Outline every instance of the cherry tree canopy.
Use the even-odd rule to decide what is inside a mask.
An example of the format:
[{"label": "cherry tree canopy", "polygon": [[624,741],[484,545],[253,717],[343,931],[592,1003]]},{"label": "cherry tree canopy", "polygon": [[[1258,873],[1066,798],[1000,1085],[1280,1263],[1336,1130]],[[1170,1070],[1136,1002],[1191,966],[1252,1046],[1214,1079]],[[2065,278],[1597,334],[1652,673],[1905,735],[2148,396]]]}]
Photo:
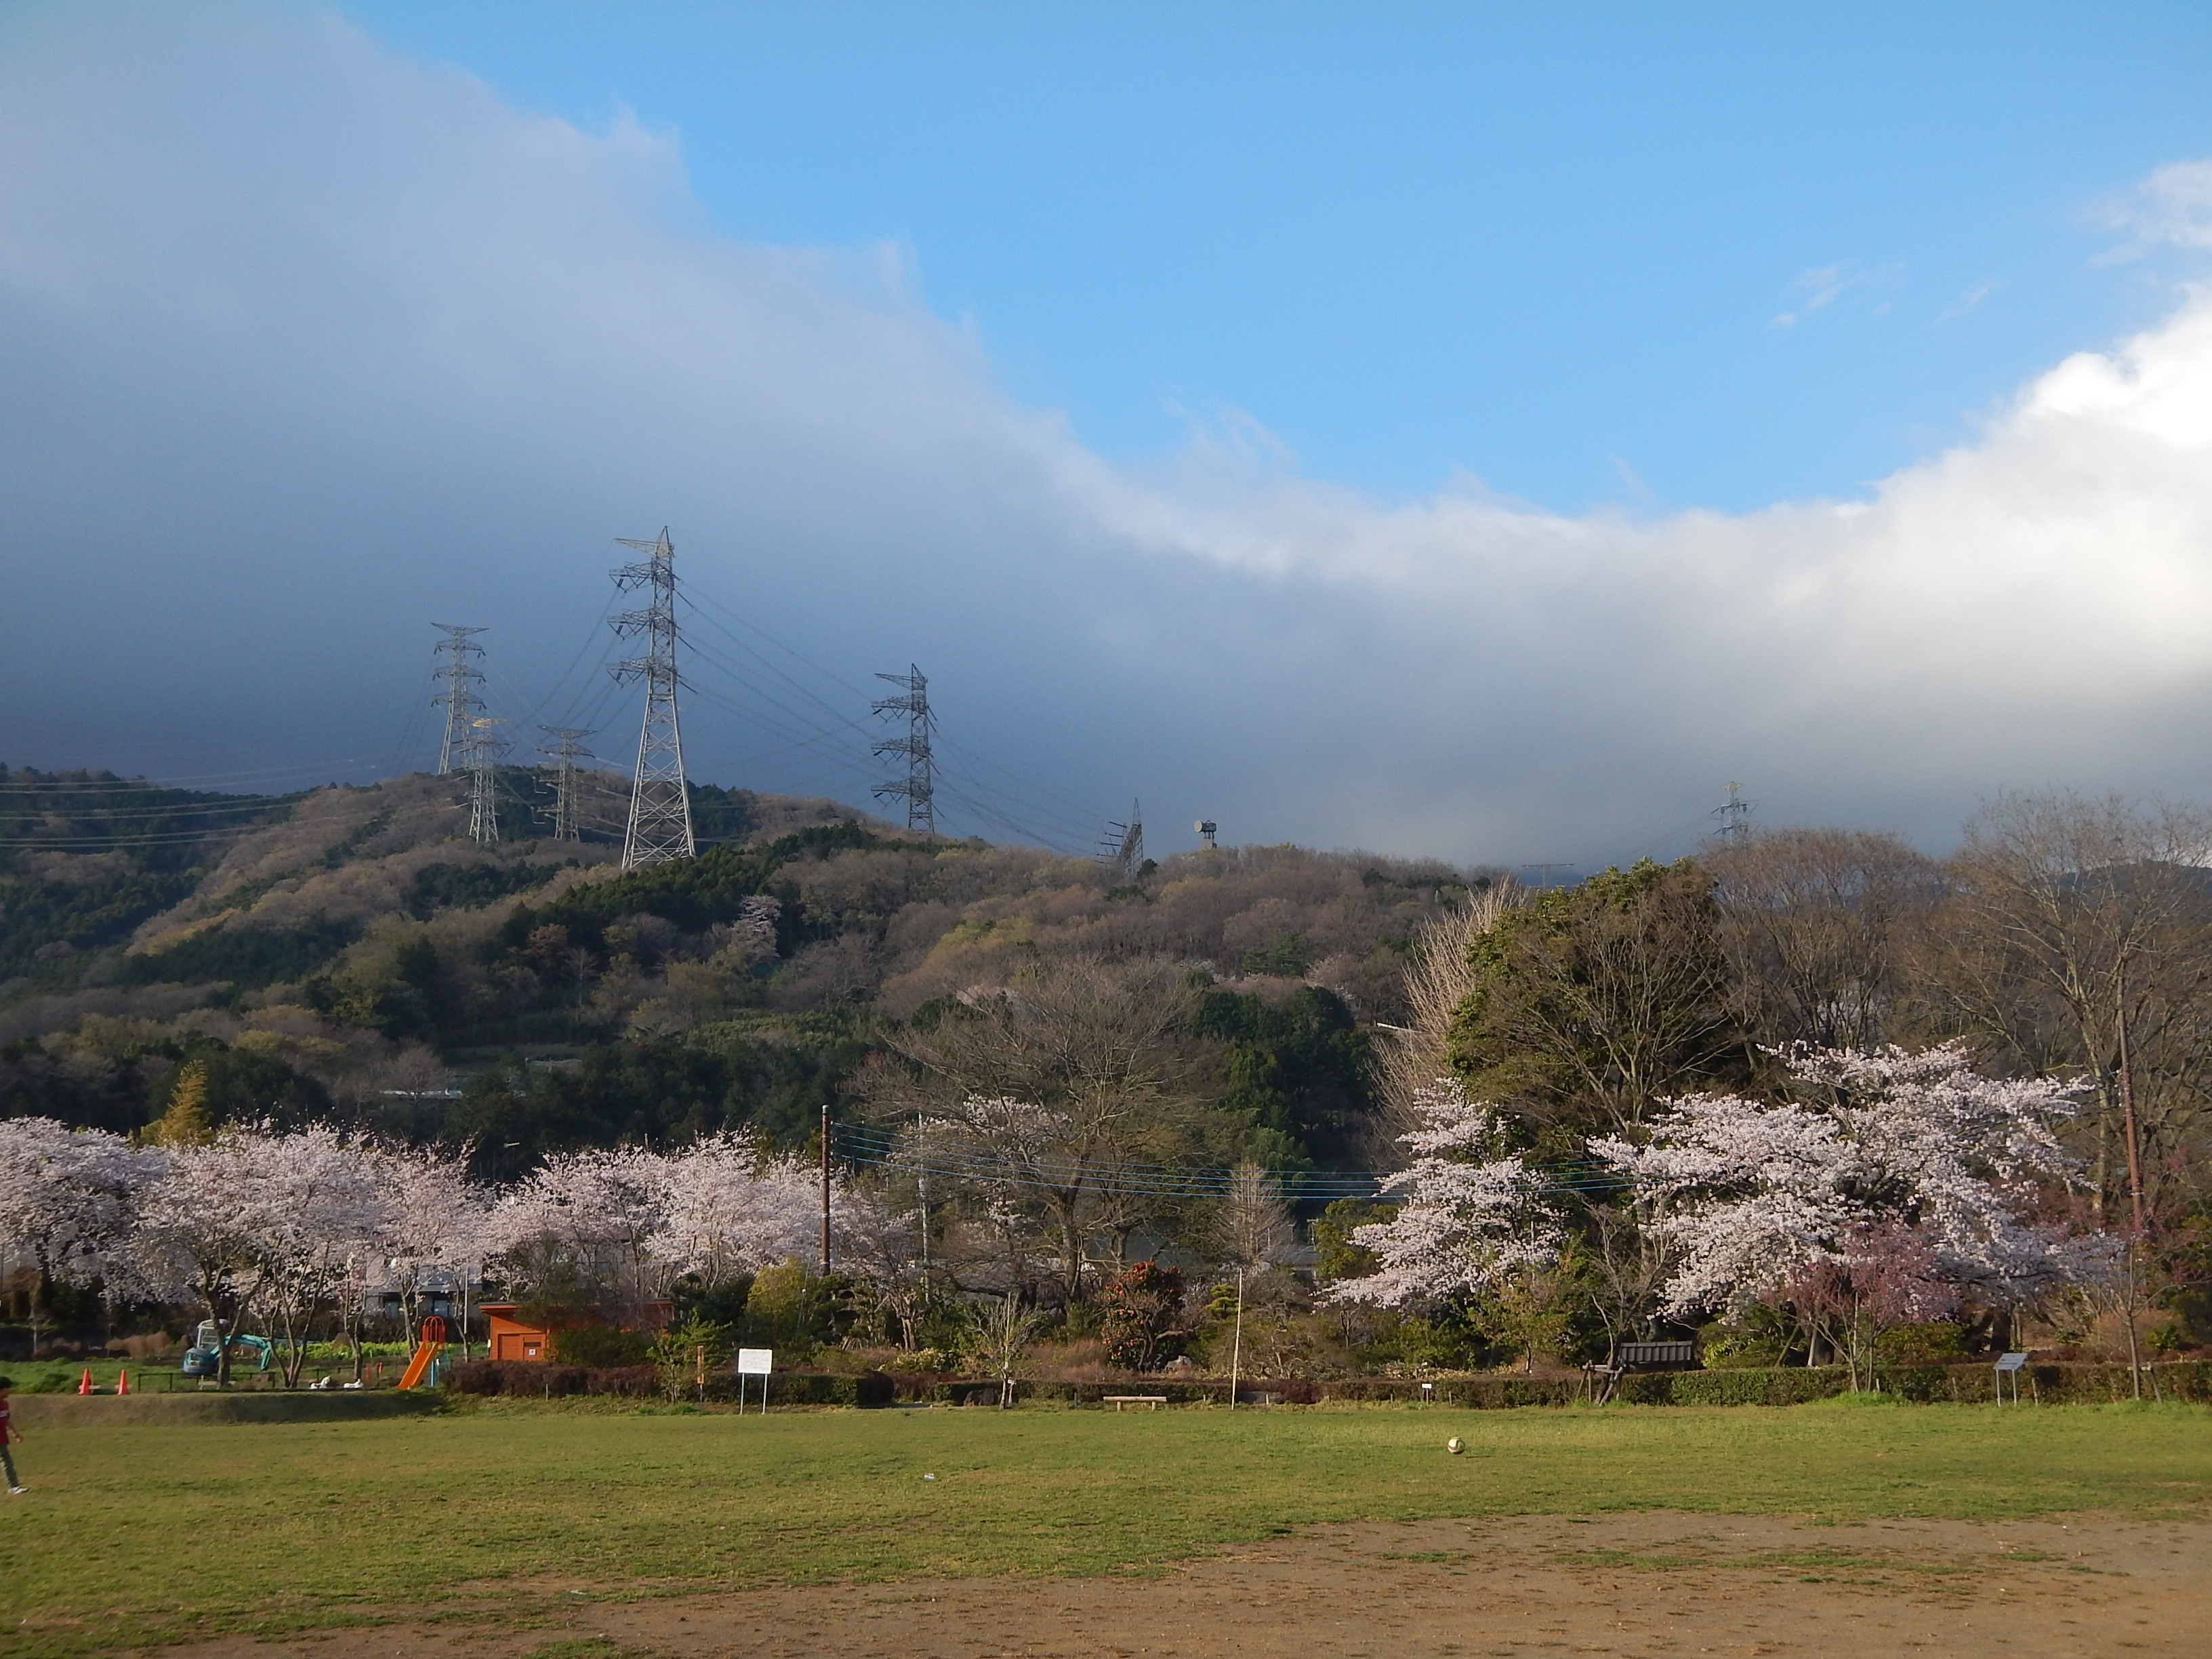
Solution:
[{"label": "cherry tree canopy", "polygon": [[2075,1109],[2074,1088],[2046,1080],[2001,1080],[1975,1074],[1962,1046],[1953,1042],[1924,1051],[1800,1049],[1788,1057],[1801,1100],[1776,1103],[1708,1094],[1678,1100],[1653,1124],[1647,1145],[1602,1138],[1591,1151],[1628,1181],[1652,1231],[1675,1256],[1662,1295],[1670,1314],[1723,1313],[1777,1293],[1817,1267],[1863,1254],[1863,1240],[1903,1226],[1920,1238],[1945,1282],[2008,1304],[2096,1275],[2106,1254],[2102,1243],[2021,1218],[2037,1202],[2037,1183],[2069,1182],[2076,1165],[2059,1147],[2053,1130]]},{"label": "cherry tree canopy", "polygon": [[1543,1194],[1541,1180],[1517,1154],[1497,1155],[1502,1138],[1493,1107],[1470,1100],[1457,1082],[1440,1078],[1414,1092],[1411,1103],[1422,1125],[1400,1139],[1418,1156],[1410,1166],[1384,1184],[1384,1194],[1401,1196],[1402,1206],[1390,1220],[1355,1228],[1353,1242],[1376,1253],[1382,1266],[1372,1275],[1339,1281],[1328,1293],[1334,1300],[1398,1305],[1492,1287],[1517,1270],[1553,1262],[1565,1242],[1556,1212]]},{"label": "cherry tree canopy", "polygon": [[161,1164],[162,1153],[133,1147],[118,1136],[94,1130],[73,1130],[52,1119],[34,1117],[0,1121],[0,1251],[27,1262],[53,1279],[82,1281],[115,1275],[125,1254],[137,1194]]}]

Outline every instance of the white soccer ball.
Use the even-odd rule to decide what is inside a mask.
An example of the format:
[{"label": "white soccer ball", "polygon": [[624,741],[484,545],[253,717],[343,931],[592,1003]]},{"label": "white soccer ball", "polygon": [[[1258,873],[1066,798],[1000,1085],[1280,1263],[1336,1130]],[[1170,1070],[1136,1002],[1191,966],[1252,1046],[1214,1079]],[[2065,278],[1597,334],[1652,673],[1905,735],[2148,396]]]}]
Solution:
[{"label": "white soccer ball", "polygon": [[1446,1442],[1446,1449],[1450,1455],[1457,1455],[1462,1454],[1465,1449],[1464,1442],[1461,1437],[1454,1436]]}]

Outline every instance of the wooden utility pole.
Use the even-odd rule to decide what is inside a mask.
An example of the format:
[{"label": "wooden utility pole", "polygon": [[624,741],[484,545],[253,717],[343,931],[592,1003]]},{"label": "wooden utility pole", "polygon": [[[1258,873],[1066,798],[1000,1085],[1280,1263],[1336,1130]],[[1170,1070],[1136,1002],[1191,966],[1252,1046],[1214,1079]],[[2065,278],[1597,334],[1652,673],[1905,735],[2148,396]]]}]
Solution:
[{"label": "wooden utility pole", "polygon": [[2134,1233],[2139,1240],[2146,1236],[2143,1191],[2136,1118],[2134,1106],[2127,1018],[2124,996],[2118,1010],[2118,1081],[2123,1111],[2123,1120]]}]

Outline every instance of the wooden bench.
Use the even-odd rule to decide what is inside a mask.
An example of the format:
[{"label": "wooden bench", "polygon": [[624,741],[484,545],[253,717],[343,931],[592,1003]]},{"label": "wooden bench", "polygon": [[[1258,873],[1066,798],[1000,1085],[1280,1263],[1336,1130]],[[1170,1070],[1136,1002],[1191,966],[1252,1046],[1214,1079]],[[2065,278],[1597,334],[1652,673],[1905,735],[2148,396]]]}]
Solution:
[{"label": "wooden bench", "polygon": [[1149,1409],[1156,1409],[1166,1404],[1168,1397],[1158,1395],[1115,1395],[1102,1396],[1102,1403],[1112,1404],[1117,1413],[1127,1405],[1143,1404]]}]

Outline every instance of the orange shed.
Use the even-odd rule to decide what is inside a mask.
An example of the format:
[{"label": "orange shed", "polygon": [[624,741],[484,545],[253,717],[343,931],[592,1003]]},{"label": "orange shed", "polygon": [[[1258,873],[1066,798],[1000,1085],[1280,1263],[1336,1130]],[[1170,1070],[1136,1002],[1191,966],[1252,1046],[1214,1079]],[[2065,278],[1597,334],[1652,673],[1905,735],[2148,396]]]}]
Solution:
[{"label": "orange shed", "polygon": [[[592,1308],[548,1309],[539,1316],[548,1322],[534,1323],[520,1319],[520,1304],[483,1304],[479,1310],[487,1321],[489,1358],[496,1361],[550,1361],[553,1330],[593,1324],[622,1324],[601,1310]],[[637,1310],[646,1328],[657,1329],[666,1324],[673,1311],[672,1303],[658,1301],[646,1304]]]}]

